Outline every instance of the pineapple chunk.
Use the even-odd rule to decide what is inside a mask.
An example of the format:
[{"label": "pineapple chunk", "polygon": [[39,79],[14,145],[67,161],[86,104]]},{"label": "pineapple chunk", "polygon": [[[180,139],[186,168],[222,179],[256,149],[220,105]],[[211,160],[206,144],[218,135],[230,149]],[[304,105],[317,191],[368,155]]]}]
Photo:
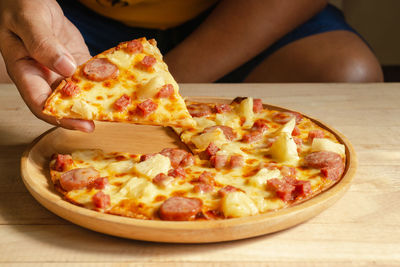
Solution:
[{"label": "pineapple chunk", "polygon": [[234,142],[228,142],[230,143],[223,144],[220,148],[220,149],[217,153],[217,155],[221,154],[226,155],[240,155],[244,157],[244,159],[246,159],[248,158],[248,154],[244,152],[240,149],[241,145],[240,143]]},{"label": "pineapple chunk", "polygon": [[139,90],[137,92],[138,97],[142,99],[145,99],[154,97],[155,95],[160,89],[164,84],[165,86],[165,81],[163,77],[161,76],[155,76],[155,77],[151,79],[146,83],[138,87]]},{"label": "pineapple chunk", "polygon": [[196,121],[197,125],[197,127],[195,128],[203,130],[205,128],[216,125],[216,123],[215,122],[204,117],[194,117],[193,119]]},{"label": "pineapple chunk", "polygon": [[111,200],[112,204],[115,204],[125,198],[129,198],[134,199],[139,202],[150,203],[152,202],[154,198],[158,193],[156,186],[152,183],[143,178],[133,177],[124,183],[121,188],[117,193],[112,195],[113,196]]},{"label": "pineapple chunk", "polygon": [[134,163],[130,160],[126,160],[122,161],[119,161],[110,163],[107,167],[106,169],[109,173],[110,175],[115,174],[129,173],[134,165]]},{"label": "pineapple chunk", "polygon": [[345,156],[345,146],[342,144],[336,143],[326,138],[314,138],[311,147],[311,152],[322,151],[328,151],[337,153],[343,156]]},{"label": "pineapple chunk", "polygon": [[87,103],[86,101],[82,100],[79,100],[75,101],[71,109],[71,111],[76,113],[80,115],[86,119],[91,120],[89,119],[93,119],[93,115],[97,112],[96,108]]},{"label": "pineapple chunk", "polygon": [[238,115],[245,118],[246,120],[244,124],[243,125],[244,128],[251,128],[254,122],[253,102],[253,98],[249,97],[242,101],[238,107],[237,111]]},{"label": "pineapple chunk", "polygon": [[229,142],[226,138],[222,130],[218,128],[215,129],[215,130],[192,137],[191,140],[194,145],[201,151],[206,149],[208,145],[212,142],[218,146],[219,146],[225,143]]},{"label": "pineapple chunk", "polygon": [[297,147],[295,142],[290,134],[284,132],[279,134],[276,140],[271,147],[269,151],[269,154],[275,159],[279,162],[296,166],[298,164],[299,158],[297,151]]},{"label": "pineapple chunk", "polygon": [[223,114],[216,114],[216,116],[215,120],[217,124],[218,125],[222,125],[230,127],[234,129],[236,129],[240,127],[240,116],[239,118],[236,114],[230,113],[225,113]]},{"label": "pineapple chunk", "polygon": [[263,168],[259,170],[259,172],[250,178],[249,177],[248,183],[253,186],[255,187],[264,188],[266,183],[268,179],[277,178],[281,178],[281,172],[277,169],[275,169],[271,170],[267,168]]},{"label": "pineapple chunk", "polygon": [[273,133],[273,136],[276,136],[280,134],[281,133],[289,133],[287,134],[291,135],[296,124],[296,120],[297,119],[293,118],[292,119],[278,129]]},{"label": "pineapple chunk", "polygon": [[232,192],[227,194],[222,200],[222,210],[226,218],[227,217],[241,217],[253,215],[257,214],[259,212],[257,207],[255,204],[245,193],[239,191],[237,192]]},{"label": "pineapple chunk", "polygon": [[138,174],[142,176],[144,176],[150,179],[154,178],[157,174],[162,173],[167,174],[168,170],[171,169],[171,163],[169,158],[160,154],[156,154],[156,155],[146,160],[136,164],[133,166],[133,170]]},{"label": "pineapple chunk", "polygon": [[256,206],[259,212],[264,212],[268,210],[268,204],[264,197],[260,195],[255,194],[251,194],[250,197],[250,198]]}]

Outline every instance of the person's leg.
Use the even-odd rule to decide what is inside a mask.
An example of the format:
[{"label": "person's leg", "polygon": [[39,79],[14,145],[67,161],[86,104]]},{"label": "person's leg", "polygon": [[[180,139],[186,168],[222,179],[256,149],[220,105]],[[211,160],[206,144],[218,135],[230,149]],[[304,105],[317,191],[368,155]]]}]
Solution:
[{"label": "person's leg", "polygon": [[332,31],[304,37],[281,48],[270,55],[262,62],[246,77],[245,82],[379,82],[383,81],[383,77],[382,70],[378,61],[365,42],[360,39],[357,35],[349,31]]}]

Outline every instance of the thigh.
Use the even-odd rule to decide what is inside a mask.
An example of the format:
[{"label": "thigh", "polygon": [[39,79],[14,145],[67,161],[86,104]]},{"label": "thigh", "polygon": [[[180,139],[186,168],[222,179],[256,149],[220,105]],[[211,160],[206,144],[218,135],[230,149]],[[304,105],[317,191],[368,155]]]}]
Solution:
[{"label": "thigh", "polygon": [[271,54],[256,67],[252,71],[245,80],[245,82],[378,82],[383,80],[382,71],[378,61],[373,53],[366,43],[357,35],[350,31],[344,31],[340,30],[326,32],[302,38],[283,47]]}]

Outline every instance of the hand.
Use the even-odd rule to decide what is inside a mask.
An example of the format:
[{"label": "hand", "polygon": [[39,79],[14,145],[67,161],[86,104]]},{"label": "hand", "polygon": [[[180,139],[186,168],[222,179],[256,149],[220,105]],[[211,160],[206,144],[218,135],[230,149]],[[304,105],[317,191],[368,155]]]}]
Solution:
[{"label": "hand", "polygon": [[57,120],[53,117],[44,115],[42,111],[45,101],[52,91],[51,87],[58,84],[63,77],[71,76],[74,72],[77,64],[81,64],[91,57],[79,31],[63,14],[62,10],[55,0],[0,0],[0,50],[3,56],[9,75],[16,85],[23,99],[34,115],[47,122],[67,128],[90,132],[94,130],[94,123],[90,121],[70,119]]}]

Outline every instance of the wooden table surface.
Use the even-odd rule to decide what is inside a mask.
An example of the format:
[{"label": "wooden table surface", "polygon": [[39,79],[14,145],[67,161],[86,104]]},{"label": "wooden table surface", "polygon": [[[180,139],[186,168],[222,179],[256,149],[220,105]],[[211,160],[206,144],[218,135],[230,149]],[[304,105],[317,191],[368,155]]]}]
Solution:
[{"label": "wooden table surface", "polygon": [[276,233],[240,241],[195,245],[153,243],[123,239],[97,233],[74,225],[58,217],[45,209],[28,193],[21,180],[19,167],[21,154],[33,139],[51,126],[35,118],[29,111],[12,85],[0,85],[0,265],[21,265],[36,264],[46,266],[127,266],[131,265],[150,266],[199,266],[205,264],[216,266],[252,266],[267,265],[271,266],[350,265],[400,265],[400,84],[251,84],[228,85],[216,84],[184,84],[181,89],[184,96],[215,96],[232,97],[243,95],[263,98],[264,102],[297,110],[328,123],[349,138],[358,154],[359,166],[354,182],[349,191],[336,204],[312,219],[293,228]]}]

